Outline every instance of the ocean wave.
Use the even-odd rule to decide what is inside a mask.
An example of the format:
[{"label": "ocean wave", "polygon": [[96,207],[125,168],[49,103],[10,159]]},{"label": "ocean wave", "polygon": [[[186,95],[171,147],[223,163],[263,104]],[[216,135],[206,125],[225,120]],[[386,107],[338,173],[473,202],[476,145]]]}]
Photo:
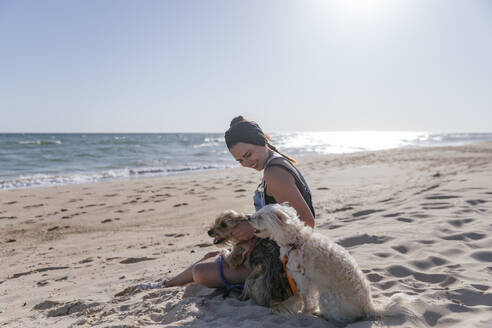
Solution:
[{"label": "ocean wave", "polygon": [[208,141],[210,142],[205,142],[200,144],[194,145],[193,144],[193,148],[197,148],[210,147],[216,147],[220,146],[223,142],[214,142]]},{"label": "ocean wave", "polygon": [[33,145],[31,144],[40,145],[47,145],[58,144],[62,144],[62,141],[60,140],[22,140],[17,142],[19,143],[17,144],[26,145]]},{"label": "ocean wave", "polygon": [[0,179],[0,190],[15,189],[37,187],[46,187],[71,184],[80,184],[114,180],[135,178],[164,176],[195,171],[205,171],[230,167],[225,165],[205,165],[201,166],[176,167],[172,168],[129,168],[109,170],[95,173],[81,173],[63,176],[59,175],[38,174],[21,176],[13,178]]}]

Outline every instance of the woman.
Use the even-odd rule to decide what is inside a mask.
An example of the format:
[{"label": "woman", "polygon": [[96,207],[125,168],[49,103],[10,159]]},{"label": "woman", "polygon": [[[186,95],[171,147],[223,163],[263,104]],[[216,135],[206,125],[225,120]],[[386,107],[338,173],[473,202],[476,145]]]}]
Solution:
[{"label": "woman", "polygon": [[[257,211],[262,207],[268,204],[287,202],[296,209],[300,219],[308,226],[313,227],[315,214],[312,204],[310,191],[303,177],[294,165],[295,160],[279,152],[271,143],[270,139],[255,122],[249,121],[239,115],[231,121],[230,127],[225,134],[225,140],[230,153],[242,166],[252,168],[259,171],[263,171],[263,179],[255,193],[254,204]],[[194,282],[210,288],[224,287],[219,272],[217,256],[220,252],[210,252],[202,259],[175,277],[164,282],[166,287],[179,286]],[[235,269],[230,268],[226,263],[222,261],[223,276],[228,284],[243,284],[250,271],[243,266]],[[254,229],[249,223],[245,222],[239,225],[232,234],[240,240],[248,240],[254,237]]]}]

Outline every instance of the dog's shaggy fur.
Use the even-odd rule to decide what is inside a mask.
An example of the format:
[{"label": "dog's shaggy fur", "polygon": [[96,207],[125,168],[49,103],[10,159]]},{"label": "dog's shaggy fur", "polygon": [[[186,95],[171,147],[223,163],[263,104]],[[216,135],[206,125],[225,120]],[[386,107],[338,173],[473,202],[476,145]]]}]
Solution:
[{"label": "dog's shaggy fur", "polygon": [[384,306],[377,305],[372,301],[369,283],[352,256],[342,247],[329,240],[326,236],[315,232],[300,221],[295,210],[286,204],[275,204],[266,206],[256,213],[249,217],[249,222],[255,227],[257,236],[263,238],[272,238],[280,247],[280,256],[288,255],[287,271],[294,279],[303,302],[304,312],[319,314],[326,319],[338,322],[350,322],[360,319],[379,319],[385,316],[396,315],[402,312],[408,315],[408,311],[400,303],[406,299],[405,295],[397,294],[392,296]]},{"label": "dog's shaggy fur", "polygon": [[[213,237],[215,245],[224,249],[222,253],[224,261],[233,268],[235,268],[243,264],[252,271],[246,279],[242,293],[239,298],[241,300],[253,299],[256,304],[270,307],[292,296],[280,259],[280,254],[278,245],[270,239],[263,239],[259,238],[255,241],[251,240],[243,241],[237,240],[232,234],[235,228],[242,222],[246,221],[246,216],[232,210],[228,210],[219,215],[208,231],[209,236]],[[249,255],[247,253],[252,242],[256,243]],[[225,250],[227,246],[231,247],[231,250]]]}]

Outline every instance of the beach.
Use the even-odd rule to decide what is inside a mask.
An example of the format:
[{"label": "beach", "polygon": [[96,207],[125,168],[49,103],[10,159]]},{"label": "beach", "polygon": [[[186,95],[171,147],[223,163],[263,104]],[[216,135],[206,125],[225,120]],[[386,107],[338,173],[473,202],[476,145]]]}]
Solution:
[{"label": "beach", "polygon": [[[168,176],[22,189],[0,190],[0,327],[19,327],[239,327],[336,327],[321,318],[300,314],[288,317],[272,314],[269,309],[221,295],[223,291],[195,285],[127,292],[121,292],[140,283],[153,282],[176,274],[215,249],[206,231],[218,214],[227,208],[246,213],[254,211],[252,197],[262,173],[240,167],[215,170]],[[316,230],[349,250],[370,281],[374,299],[379,302],[399,291],[415,297],[411,308],[421,322],[414,322],[406,317],[385,318],[383,322],[394,327],[417,327],[422,324],[435,327],[491,327],[492,317],[492,142],[484,142],[465,146],[404,148],[343,154],[302,156],[298,158],[298,166],[311,187],[316,214]],[[378,322],[358,321],[346,327],[376,327]]]}]

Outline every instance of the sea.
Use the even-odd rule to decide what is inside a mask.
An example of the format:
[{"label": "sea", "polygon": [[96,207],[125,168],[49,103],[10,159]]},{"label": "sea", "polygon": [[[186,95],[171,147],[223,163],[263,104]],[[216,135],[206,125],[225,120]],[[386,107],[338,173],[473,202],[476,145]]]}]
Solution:
[{"label": "sea", "polygon": [[[163,176],[175,174],[185,174],[191,172],[213,170],[239,166],[227,150],[222,133],[145,133],[123,134],[93,134],[81,133],[65,134],[51,133],[35,134],[0,134],[0,190],[52,186],[116,180]],[[351,131],[349,132],[305,132],[273,133],[269,134],[273,144],[283,153],[294,156],[321,154],[335,154],[418,146],[426,147],[439,146],[462,145],[483,141],[492,141],[492,133],[450,133]]]}]

